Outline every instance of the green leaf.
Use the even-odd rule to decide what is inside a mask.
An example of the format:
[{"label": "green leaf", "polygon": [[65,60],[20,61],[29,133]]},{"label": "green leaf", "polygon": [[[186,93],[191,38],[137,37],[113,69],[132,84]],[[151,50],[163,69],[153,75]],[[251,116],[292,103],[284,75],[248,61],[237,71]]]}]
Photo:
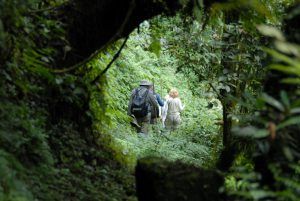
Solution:
[{"label": "green leaf", "polygon": [[283,112],[285,110],[284,107],[279,101],[272,97],[264,93],[263,95],[262,93],[262,99],[267,103],[279,110]]},{"label": "green leaf", "polygon": [[229,93],[230,92],[230,88],[227,84],[225,87],[225,90]]},{"label": "green leaf", "polygon": [[292,161],[293,159],[294,158],[290,148],[286,146],[283,147],[283,152],[286,157],[289,161]]},{"label": "green leaf", "polygon": [[279,40],[283,41],[285,40],[284,36],[281,31],[274,27],[269,26],[265,25],[261,24],[263,25],[258,25],[257,28],[259,31],[261,33],[266,36],[273,37]]},{"label": "green leaf", "polygon": [[299,108],[294,108],[290,110],[291,115],[292,114],[296,114],[300,113],[300,108],[298,107]]},{"label": "green leaf", "polygon": [[269,132],[267,130],[263,129],[259,129],[253,126],[247,126],[247,127],[240,128],[242,127],[236,127],[232,129],[232,132],[235,133],[236,136],[244,137],[261,138],[267,137],[269,134]]},{"label": "green leaf", "polygon": [[277,126],[277,130],[279,130],[288,126],[295,125],[299,124],[300,126],[300,116],[296,116],[296,117],[289,118],[289,119],[281,123]]},{"label": "green leaf", "polygon": [[252,136],[255,138],[264,138],[268,136],[269,136],[269,132],[266,130],[262,129],[258,129],[254,135]]},{"label": "green leaf", "polygon": [[292,44],[284,41],[285,42],[281,41],[275,41],[275,43],[274,43],[277,49],[282,52],[287,54],[291,54],[297,56],[299,56],[300,52],[299,53],[300,49],[298,45],[296,45]]},{"label": "green leaf", "polygon": [[285,78],[281,80],[281,83],[290,84],[300,85],[300,78]]},{"label": "green leaf", "polygon": [[269,48],[263,48],[264,50],[265,51],[271,55],[275,58],[281,61],[285,62],[290,65],[295,67],[300,68],[300,64],[299,61],[297,61],[289,57],[274,50]]},{"label": "green leaf", "polygon": [[46,78],[46,80],[47,78],[49,82],[53,82],[54,81],[54,77],[53,73],[51,73],[49,69],[41,66],[36,66],[34,67],[30,67],[29,69],[30,71],[39,75],[42,77]]},{"label": "green leaf", "polygon": [[290,101],[287,93],[285,92],[287,91],[280,91],[280,96],[283,103],[287,108],[290,108]]},{"label": "green leaf", "polygon": [[267,197],[274,196],[274,193],[269,191],[259,190],[252,190],[249,192],[253,199],[256,200],[260,200]]},{"label": "green leaf", "polygon": [[160,40],[156,39],[154,39],[150,45],[149,48],[149,50],[155,54],[156,54],[157,57],[161,56],[160,55],[161,49],[161,45]]},{"label": "green leaf", "polygon": [[270,69],[279,71],[289,74],[293,75],[297,75],[300,76],[300,69],[298,69],[293,67],[277,64],[272,64],[271,66],[270,64]]}]

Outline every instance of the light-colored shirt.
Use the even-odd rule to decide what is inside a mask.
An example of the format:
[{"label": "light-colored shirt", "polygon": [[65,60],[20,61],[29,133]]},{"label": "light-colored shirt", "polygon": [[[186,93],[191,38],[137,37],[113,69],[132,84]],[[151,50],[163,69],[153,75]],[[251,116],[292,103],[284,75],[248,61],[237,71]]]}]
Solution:
[{"label": "light-colored shirt", "polygon": [[179,115],[180,113],[184,108],[184,106],[182,104],[181,100],[178,98],[171,98],[171,97],[167,100],[167,105],[168,107],[167,111],[167,115]]}]

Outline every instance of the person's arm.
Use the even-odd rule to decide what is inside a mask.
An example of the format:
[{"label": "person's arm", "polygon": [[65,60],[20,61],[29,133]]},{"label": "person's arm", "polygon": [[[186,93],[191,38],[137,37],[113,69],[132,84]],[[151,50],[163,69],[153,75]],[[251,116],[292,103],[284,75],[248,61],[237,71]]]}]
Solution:
[{"label": "person's arm", "polygon": [[182,102],[181,101],[178,97],[178,104],[180,113],[184,108],[186,106],[182,105]]},{"label": "person's arm", "polygon": [[164,102],[161,98],[159,94],[156,94],[156,98],[159,105],[162,107],[164,106]]},{"label": "person's arm", "polygon": [[155,96],[154,97],[153,93],[149,93],[148,95],[150,104],[153,109],[151,110],[155,111],[159,111],[158,104],[157,104]]},{"label": "person's arm", "polygon": [[166,118],[165,117],[167,116],[168,108],[168,104],[167,100],[165,100],[164,105],[162,109],[162,117]]}]

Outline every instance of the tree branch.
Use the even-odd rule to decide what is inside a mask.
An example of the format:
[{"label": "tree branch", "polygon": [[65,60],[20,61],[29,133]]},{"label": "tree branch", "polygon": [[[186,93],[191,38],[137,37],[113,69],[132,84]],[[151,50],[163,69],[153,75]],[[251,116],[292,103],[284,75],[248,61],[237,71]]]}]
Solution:
[{"label": "tree branch", "polygon": [[113,58],[103,71],[97,76],[96,77],[91,83],[91,84],[95,84],[101,77],[102,75],[106,73],[109,68],[111,67],[114,62],[119,56],[127,41],[129,37],[130,36],[127,36],[124,41],[117,53],[115,54]]},{"label": "tree branch", "polygon": [[[131,0],[128,11],[123,22],[120,27],[114,35],[109,39],[107,43],[103,45],[100,49],[97,50],[86,59],[79,63],[69,68],[61,69],[55,69],[51,72],[58,73],[65,73],[70,72],[78,68],[88,62],[94,58],[109,44],[110,44],[118,38],[122,36],[121,35],[134,10],[136,6],[135,1],[136,0]],[[128,37],[128,35],[126,39],[125,41],[127,41]]]}]

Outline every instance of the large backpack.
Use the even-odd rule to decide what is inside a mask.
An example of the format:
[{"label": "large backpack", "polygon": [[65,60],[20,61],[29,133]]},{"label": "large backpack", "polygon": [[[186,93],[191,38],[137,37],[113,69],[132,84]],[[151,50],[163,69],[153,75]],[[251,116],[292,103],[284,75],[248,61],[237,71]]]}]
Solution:
[{"label": "large backpack", "polygon": [[136,88],[135,93],[132,102],[131,108],[131,112],[134,116],[138,118],[145,117],[147,115],[148,111],[149,103],[147,101],[147,97],[149,92],[149,88],[143,95],[139,95],[139,90],[137,89]]}]

